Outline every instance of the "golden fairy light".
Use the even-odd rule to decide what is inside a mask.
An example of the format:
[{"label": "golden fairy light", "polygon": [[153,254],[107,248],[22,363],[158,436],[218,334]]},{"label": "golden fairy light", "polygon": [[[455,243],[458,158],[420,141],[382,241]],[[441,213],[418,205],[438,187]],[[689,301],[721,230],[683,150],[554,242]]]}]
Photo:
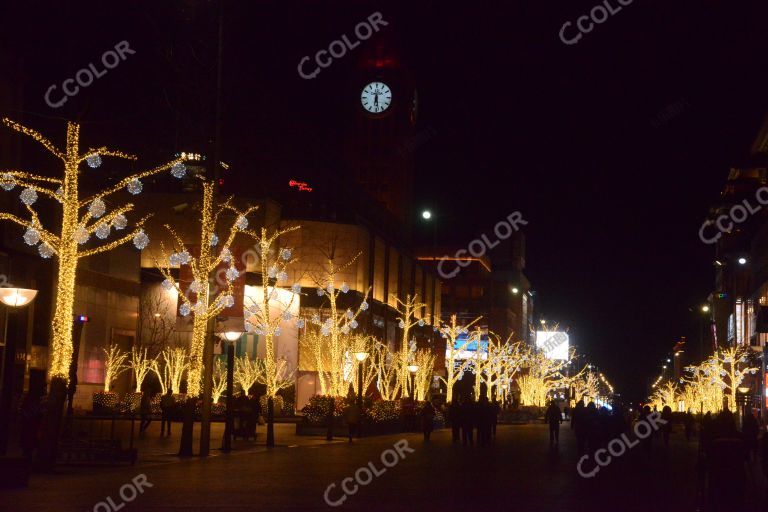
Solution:
[{"label": "golden fairy light", "polygon": [[227,384],[226,377],[227,370],[226,365],[222,363],[221,359],[216,359],[214,363],[212,379],[213,379],[212,394],[212,403],[217,403],[226,389]]},{"label": "golden fairy light", "polygon": [[431,350],[425,349],[418,349],[413,356],[412,363],[418,367],[413,377],[414,395],[416,400],[420,401],[424,401],[428,399],[434,373],[434,369],[436,357]]},{"label": "golden fairy light", "polygon": [[[133,210],[133,204],[128,203],[118,206],[110,206],[111,210],[108,214],[106,201],[114,194],[125,189],[134,194],[140,192],[142,179],[170,169],[174,176],[181,177],[185,168],[180,158],[149,170],[131,175],[105,190],[88,197],[81,197],[80,180],[80,165],[85,163],[92,168],[100,167],[102,156],[136,160],[134,156],[102,147],[80,152],[80,125],[68,122],[65,150],[61,150],[45,137],[36,131],[4,118],[3,123],[10,128],[35,140],[62,163],[63,174],[61,178],[46,177],[18,170],[0,171],[0,186],[7,192],[18,186],[23,188],[20,197],[29,215],[28,220],[9,213],[0,213],[0,219],[11,221],[26,229],[24,240],[28,245],[36,245],[41,256],[47,258],[54,256],[58,257],[58,268],[49,365],[49,378],[63,383],[67,382],[73,353],[72,323],[77,266],[80,259],[112,250],[132,240],[139,249],[144,248],[149,241],[142,228],[145,218],[137,221],[133,230],[110,242],[88,244],[94,234],[99,241],[108,238],[112,230],[121,230],[127,227],[126,214]],[[61,205],[60,227],[57,234],[43,226],[36,210],[32,206],[40,195]]]},{"label": "golden fairy light", "polygon": [[387,344],[377,341],[374,345],[372,354],[370,358],[371,365],[375,367],[376,375],[376,386],[383,401],[391,401],[396,399],[400,391],[398,379],[397,378],[399,367],[397,354],[393,354],[390,350]]},{"label": "golden fairy light", "polygon": [[[246,232],[247,218],[257,207],[240,210],[233,206],[231,197],[214,208],[214,183],[203,180],[203,199],[200,211],[200,239],[196,245],[199,249],[198,255],[192,255],[181,238],[169,225],[165,226],[173,238],[172,252],[168,254],[165,244],[161,243],[160,258],[155,258],[155,265],[160,271],[165,279],[163,288],[176,291],[182,303],[179,310],[183,316],[193,314],[193,331],[189,359],[187,395],[191,397],[199,396],[202,389],[203,356],[209,320],[213,319],[225,309],[234,305],[233,282],[240,276],[230,249],[238,233]],[[189,287],[190,294],[186,294],[180,285],[172,275],[171,267],[175,265],[189,265],[193,280]],[[222,262],[229,265],[226,275],[226,285],[223,289],[212,290],[210,281],[212,274]],[[218,221],[223,218],[225,214],[231,214],[234,219],[228,225],[226,237],[220,239],[217,230]],[[193,303],[191,296],[196,297]]]},{"label": "golden fairy light", "polygon": [[553,391],[567,385],[567,381],[562,372],[575,357],[575,351],[572,347],[569,352],[569,360],[549,359],[542,350],[533,350],[527,355],[523,364],[525,372],[517,381],[521,394],[521,401],[523,405],[544,406],[549,395]]},{"label": "golden fairy light", "polygon": [[576,405],[581,401],[585,406],[590,402],[596,402],[599,394],[599,380],[595,373],[589,370],[590,365],[586,365],[578,374],[569,379],[574,391],[574,398]]},{"label": "golden fairy light", "polygon": [[[152,369],[161,384],[162,392],[164,395],[169,388],[173,394],[180,394],[183,377],[189,365],[187,351],[182,347],[164,349],[158,358],[153,362]],[[159,363],[161,357],[163,361],[162,371]]]},{"label": "golden fairy light", "polygon": [[521,367],[524,358],[528,352],[527,346],[520,342],[512,342],[511,334],[503,344],[500,338],[494,333],[490,332],[487,354],[487,362],[483,366],[480,376],[486,385],[486,396],[489,401],[496,400],[504,384],[508,386]]},{"label": "golden fairy light", "polygon": [[104,392],[109,392],[112,385],[119,375],[131,368],[125,363],[129,353],[120,350],[119,346],[116,344],[111,344],[109,350],[101,349],[105,352],[104,375]]},{"label": "golden fairy light", "polygon": [[[450,323],[443,323],[439,330],[441,337],[446,340],[446,378],[439,378],[446,384],[446,402],[452,402],[454,384],[461,379],[471,362],[469,358],[465,358],[456,368],[458,356],[467,350],[471,343],[476,342],[479,344],[479,337],[475,338],[479,331],[473,331],[470,333],[469,329],[483,317],[477,317],[466,325],[462,325],[457,322],[457,315],[453,314],[450,319]],[[461,336],[467,336],[460,341]]]}]

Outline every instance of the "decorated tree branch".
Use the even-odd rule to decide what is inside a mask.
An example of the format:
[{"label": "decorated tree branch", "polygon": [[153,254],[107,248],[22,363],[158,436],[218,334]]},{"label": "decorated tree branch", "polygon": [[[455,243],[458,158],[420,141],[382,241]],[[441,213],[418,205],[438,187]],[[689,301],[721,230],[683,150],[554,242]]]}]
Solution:
[{"label": "decorated tree branch", "polygon": [[226,377],[226,366],[220,359],[216,359],[214,363],[213,372],[212,402],[217,403],[226,389],[227,384]]},{"label": "decorated tree branch", "polygon": [[134,346],[131,352],[131,361],[130,365],[133,372],[136,386],[136,391],[141,393],[142,385],[147,375],[152,369],[155,364],[156,360],[148,356],[148,351],[146,348],[142,349]]},{"label": "decorated tree branch", "polygon": [[396,303],[395,310],[399,314],[398,321],[398,326],[402,331],[402,336],[399,351],[399,359],[398,382],[402,391],[408,389],[409,375],[408,367],[412,355],[410,335],[410,331],[416,326],[423,326],[427,323],[425,319],[416,319],[416,312],[427,305],[423,303],[417,302],[419,296],[407,294],[405,302],[393,295]]},{"label": "decorated tree branch", "polygon": [[[159,356],[153,363],[152,370],[157,376],[161,384],[162,392],[164,395],[170,388],[173,394],[179,394],[181,390],[181,384],[185,373],[189,365],[187,351],[183,347],[172,348],[164,349]],[[164,363],[161,371],[158,360],[159,358],[163,359]]]},{"label": "decorated tree branch", "polygon": [[391,401],[396,399],[400,391],[399,384],[397,377],[399,369],[398,355],[391,352],[386,344],[378,341],[374,346],[371,356],[371,366],[375,367],[376,375],[376,386],[383,400],[387,401]]},{"label": "decorated tree branch", "polygon": [[248,395],[252,386],[261,378],[263,380],[264,366],[263,362],[257,359],[251,360],[246,354],[235,359],[234,372],[234,379],[240,386],[244,395]]}]

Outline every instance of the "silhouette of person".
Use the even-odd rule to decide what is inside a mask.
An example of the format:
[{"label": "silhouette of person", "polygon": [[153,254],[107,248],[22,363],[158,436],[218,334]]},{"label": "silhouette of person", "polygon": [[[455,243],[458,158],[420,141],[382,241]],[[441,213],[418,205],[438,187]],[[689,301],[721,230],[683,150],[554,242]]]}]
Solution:
[{"label": "silhouette of person", "polygon": [[448,408],[448,418],[450,422],[452,431],[452,441],[454,444],[459,443],[461,438],[462,415],[462,407],[457,397],[450,404]]},{"label": "silhouette of person", "polygon": [[571,419],[571,428],[573,429],[577,439],[578,455],[580,456],[586,453],[587,449],[587,433],[588,431],[586,421],[586,409],[584,406],[583,400],[579,400],[572,412]]},{"label": "silhouette of person", "polygon": [[433,422],[435,415],[435,411],[433,406],[431,402],[427,401],[422,409],[420,414],[421,418],[421,424],[422,430],[424,437],[424,441],[429,441],[431,433],[433,429]]},{"label": "silhouette of person", "polygon": [[672,430],[673,419],[671,407],[667,405],[663,407],[661,417],[666,423],[662,424],[661,428],[665,447],[669,446],[670,435]]},{"label": "silhouette of person", "polygon": [[473,445],[473,431],[476,419],[476,407],[472,398],[467,398],[462,401],[462,408],[461,412],[462,422],[462,443],[464,446],[468,445]]},{"label": "silhouette of person", "polygon": [[549,406],[545,413],[545,419],[549,426],[549,430],[550,446],[557,445],[559,444],[559,429],[562,422],[562,415],[559,407],[554,400],[551,401]]}]

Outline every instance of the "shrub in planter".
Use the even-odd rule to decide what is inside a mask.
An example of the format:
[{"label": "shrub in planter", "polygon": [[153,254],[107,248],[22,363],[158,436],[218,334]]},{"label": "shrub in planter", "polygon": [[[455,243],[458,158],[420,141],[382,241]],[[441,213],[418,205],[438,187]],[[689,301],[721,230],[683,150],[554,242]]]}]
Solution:
[{"label": "shrub in planter", "polygon": [[115,412],[119,403],[119,397],[117,393],[113,392],[108,392],[100,391],[98,392],[94,392],[92,397],[93,411],[96,414],[111,414]]},{"label": "shrub in planter", "polygon": [[372,422],[380,422],[395,421],[399,420],[401,412],[399,401],[387,401],[381,400],[373,402],[370,406],[365,409],[366,415]]},{"label": "shrub in planter", "polygon": [[295,416],[295,402],[288,400],[284,400],[282,407],[282,417],[290,417]]},{"label": "shrub in planter", "polygon": [[[323,395],[315,395],[309,399],[308,404],[304,406],[301,411],[305,417],[305,419],[309,424],[316,425],[323,425],[326,423],[329,405],[331,397]],[[334,418],[342,418],[345,403],[345,397],[335,397]]]},{"label": "shrub in planter", "polygon": [[224,402],[220,403],[213,403],[211,409],[211,414],[215,416],[221,416],[225,415],[226,411],[226,404],[227,403]]},{"label": "shrub in planter", "polygon": [[127,413],[136,413],[140,412],[140,408],[142,393],[140,392],[127,392],[123,398],[120,404],[120,412]]}]

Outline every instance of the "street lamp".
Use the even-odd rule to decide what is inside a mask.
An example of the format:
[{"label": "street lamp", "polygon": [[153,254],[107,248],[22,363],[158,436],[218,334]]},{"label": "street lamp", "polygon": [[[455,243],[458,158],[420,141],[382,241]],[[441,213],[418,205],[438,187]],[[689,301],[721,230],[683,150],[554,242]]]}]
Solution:
[{"label": "street lamp", "polygon": [[737,260],[740,265],[745,265],[747,263],[747,259],[743,257],[741,257]]},{"label": "street lamp", "polygon": [[[2,388],[0,395],[0,455],[6,455],[8,442],[9,424],[11,413],[12,391],[14,380],[14,360],[16,356],[15,335],[9,340],[7,335],[8,321],[8,310],[6,309],[3,340],[5,344],[2,363],[0,363],[0,381]],[[0,302],[13,309],[23,307],[31,303],[39,292],[33,289],[11,288],[0,288]]]},{"label": "street lamp", "polygon": [[[358,403],[359,413],[362,419],[363,409],[363,368],[364,362],[367,358],[369,354],[365,351],[360,351],[352,353],[354,356],[358,363]],[[361,430],[358,425],[357,438],[361,437]]]},{"label": "street lamp", "polygon": [[705,304],[701,306],[701,311],[704,313],[706,313],[710,311],[710,309],[709,305]]},{"label": "street lamp", "polygon": [[422,213],[422,218],[426,220],[428,220],[432,218],[432,214],[430,210],[424,210]]},{"label": "street lamp", "polygon": [[222,340],[227,342],[227,386],[226,409],[225,428],[222,449],[223,452],[228,453],[231,451],[231,447],[233,428],[233,378],[234,356],[234,343],[244,334],[240,331],[228,331],[217,334]]},{"label": "street lamp", "polygon": [[512,293],[516,295],[519,293],[519,289],[517,287],[513,287],[511,290]]},{"label": "street lamp", "polygon": [[411,397],[414,401],[415,399],[415,375],[418,370],[419,366],[415,364],[412,364],[407,366],[409,373],[410,371],[411,383]]}]

